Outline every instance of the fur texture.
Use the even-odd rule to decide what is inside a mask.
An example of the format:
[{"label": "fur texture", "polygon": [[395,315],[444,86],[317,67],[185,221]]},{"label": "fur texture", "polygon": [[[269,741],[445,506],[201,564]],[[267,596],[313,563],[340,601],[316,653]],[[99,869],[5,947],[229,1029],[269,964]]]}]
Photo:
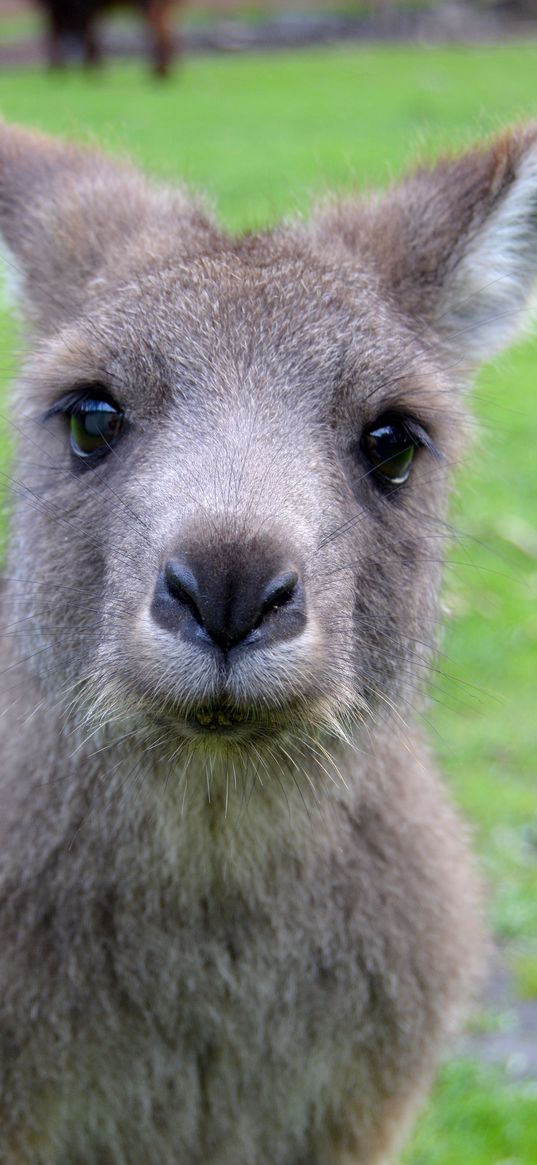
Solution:
[{"label": "fur texture", "polygon": [[[418,722],[434,646],[444,523],[451,471],[464,441],[464,391],[470,371],[523,323],[536,276],[537,133],[527,129],[411,177],[379,199],[338,201],[269,234],[228,237],[189,195],[154,187],[138,174],[92,153],[0,126],[0,228],[19,277],[33,347],[13,397],[17,445],[10,552],[1,602],[0,831],[0,1160],[15,1165],[378,1165],[394,1156],[475,987],[483,958],[478,887],[463,827],[448,802]],[[104,400],[124,416],[122,436],[101,456],[84,459],[69,432],[81,400]],[[410,476],[398,485],[370,461],[368,435],[404,421],[417,434]],[[260,616],[225,650],[209,635],[203,605],[208,594],[224,613],[258,603]],[[262,572],[269,575],[271,602],[258,598]]]}]

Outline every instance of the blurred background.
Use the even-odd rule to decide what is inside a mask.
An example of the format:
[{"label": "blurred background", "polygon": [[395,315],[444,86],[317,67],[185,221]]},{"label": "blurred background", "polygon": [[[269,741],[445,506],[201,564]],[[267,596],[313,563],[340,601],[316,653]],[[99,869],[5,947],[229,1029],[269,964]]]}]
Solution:
[{"label": "blurred background", "polygon": [[[26,63],[40,59],[48,48],[42,29],[62,28],[64,33],[87,31],[93,26],[92,11],[98,15],[94,25],[100,25],[98,43],[111,57],[126,56],[139,52],[143,44],[142,20],[134,18],[148,13],[146,40],[166,29],[175,50],[229,52],[246,49],[284,48],[349,40],[373,40],[468,43],[485,42],[534,35],[537,22],[537,0],[250,0],[133,0],[132,4],[104,0],[0,0],[0,28],[2,32],[2,63]],[[72,56],[76,52],[74,43],[70,45]]]},{"label": "blurred background", "polygon": [[[464,145],[511,122],[537,117],[537,0],[308,0],[274,0],[270,3],[217,0],[155,5],[150,19],[133,4],[102,14],[90,29],[81,26],[78,0],[59,0],[54,27],[44,9],[23,0],[0,0],[0,112],[8,119],[134,156],[149,172],[205,190],[232,230],[269,226],[281,216],[307,212],[312,200],[330,189],[349,190],[390,183],[413,159]],[[427,712],[429,732],[455,796],[472,825],[489,892],[489,916],[496,946],[486,999],[445,1068],[435,1095],[404,1158],[407,1165],[537,1165],[537,338],[531,338],[482,373],[473,400],[477,431],[453,499],[452,532],[444,594],[448,623]],[[4,298],[0,300],[0,483],[9,478],[8,387],[25,341]],[[3,489],[3,532],[9,505]]]},{"label": "blurred background", "polygon": [[534,35],[537,18],[537,0],[250,0],[148,0],[119,4],[111,0],[0,0],[0,18],[3,35],[2,60],[12,63],[27,63],[44,55],[43,26],[55,24],[68,33],[92,24],[89,14],[93,10],[98,13],[99,41],[109,56],[127,56],[140,51],[144,36],[134,17],[148,11],[156,35],[158,25],[170,29],[171,40],[177,51],[184,47],[189,53],[202,51],[231,52],[249,48],[284,48],[349,40],[375,40],[468,43]]}]

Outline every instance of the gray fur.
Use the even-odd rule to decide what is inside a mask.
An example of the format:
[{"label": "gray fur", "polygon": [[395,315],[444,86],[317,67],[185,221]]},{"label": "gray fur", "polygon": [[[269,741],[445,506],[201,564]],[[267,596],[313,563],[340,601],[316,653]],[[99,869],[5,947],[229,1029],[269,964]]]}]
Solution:
[{"label": "gray fur", "polygon": [[[392,1160],[475,988],[483,959],[480,894],[462,825],[446,797],[418,721],[434,649],[442,539],[451,469],[464,440],[464,389],[482,328],[481,360],[487,355],[487,310],[474,286],[467,296],[470,342],[461,339],[468,254],[491,249],[497,215],[498,266],[509,271],[521,317],[535,281],[535,186],[527,181],[536,135],[528,130],[411,178],[383,199],[319,207],[312,220],[251,237],[229,238],[189,196],[153,187],[126,166],[17,130],[0,127],[0,229],[20,276],[32,348],[14,395],[17,443],[10,552],[1,604],[0,805],[0,1160],[11,1165],[377,1165]],[[201,546],[219,573],[231,546],[243,571],[275,545],[296,565],[304,582],[308,623],[295,638],[236,649],[228,664],[156,624],[150,613],[156,576],[170,554],[185,544]],[[102,383],[125,410],[129,427],[111,454],[85,473],[72,464],[65,417],[48,412],[74,385]],[[358,446],[363,427],[391,409],[418,418],[442,455],[419,449],[409,483],[391,492],[379,490]],[[198,732],[194,714],[208,706],[240,709],[243,720],[230,735]]]}]

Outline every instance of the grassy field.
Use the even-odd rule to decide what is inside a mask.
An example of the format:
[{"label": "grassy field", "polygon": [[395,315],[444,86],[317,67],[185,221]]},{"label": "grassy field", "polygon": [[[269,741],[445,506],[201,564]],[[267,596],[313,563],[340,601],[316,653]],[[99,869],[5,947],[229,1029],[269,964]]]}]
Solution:
[{"label": "grassy field", "polygon": [[[5,73],[0,79],[0,109],[4,116],[51,132],[65,132],[133,155],[152,172],[170,178],[181,177],[208,192],[231,227],[254,227],[275,220],[278,215],[306,210],[312,197],[328,188],[389,182],[412,156],[465,143],[508,122],[537,115],[537,48],[526,45],[518,47],[431,49],[419,48],[343,49],[291,55],[191,61],[167,87],[148,81],[143,64],[116,65],[90,81],[76,73],[55,80],[38,73]],[[452,613],[429,712],[433,741],[458,800],[473,823],[490,893],[491,922],[520,995],[537,999],[537,683],[537,504],[536,497],[537,401],[536,396],[537,340],[530,340],[482,374],[474,399],[481,428],[453,502],[454,535],[446,584],[446,603]],[[409,1165],[534,1165],[537,1160],[537,1082],[516,1082],[508,1075],[455,1059],[446,1069],[435,1100],[405,1158]],[[3,370],[12,364],[12,328],[6,316],[1,318]],[[505,1017],[487,1012],[482,1026],[505,1023]]]}]

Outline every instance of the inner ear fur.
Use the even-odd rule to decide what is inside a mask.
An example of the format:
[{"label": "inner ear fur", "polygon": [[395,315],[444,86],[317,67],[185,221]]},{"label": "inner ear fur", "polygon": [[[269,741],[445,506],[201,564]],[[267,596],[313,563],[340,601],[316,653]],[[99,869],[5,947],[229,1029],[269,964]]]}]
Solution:
[{"label": "inner ear fur", "polygon": [[169,245],[171,239],[186,246],[215,229],[204,209],[195,204],[185,192],[151,184],[140,172],[127,164],[116,163],[98,151],[85,149],[0,123],[0,233],[5,243],[7,266],[15,270],[26,314],[39,332],[50,332],[83,311],[91,282],[108,268],[120,272],[126,252],[134,245],[151,251]]},{"label": "inner ear fur", "polygon": [[383,196],[367,200],[346,199],[321,208],[314,217],[311,228],[317,241],[334,244],[366,265],[372,265],[380,275],[388,294],[406,314],[432,329],[450,352],[472,367],[508,345],[525,325],[537,281],[537,124],[502,134],[489,144],[476,147],[457,158],[445,157],[434,165],[419,168]]}]

